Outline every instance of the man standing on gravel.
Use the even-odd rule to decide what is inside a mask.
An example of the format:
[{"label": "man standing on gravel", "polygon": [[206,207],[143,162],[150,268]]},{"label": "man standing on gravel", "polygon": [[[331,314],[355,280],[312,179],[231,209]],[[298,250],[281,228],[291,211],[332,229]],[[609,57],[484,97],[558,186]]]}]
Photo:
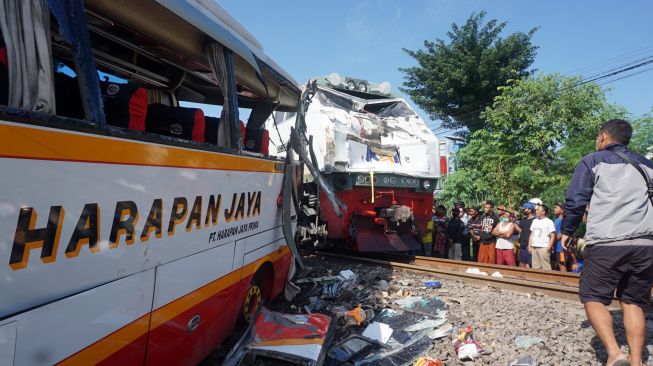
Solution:
[{"label": "man standing on gravel", "polygon": [[536,217],[533,221],[530,228],[531,232],[528,245],[529,252],[532,256],[532,269],[540,269],[551,270],[551,252],[555,239],[555,227],[553,221],[547,217],[548,211],[548,207],[545,205],[540,205],[536,206]]},{"label": "man standing on gravel", "polygon": [[481,216],[482,224],[480,235],[480,239],[481,243],[479,248],[478,261],[480,263],[496,264],[496,238],[492,233],[499,221],[498,217],[494,212],[494,203],[491,201],[487,201],[484,205],[484,214]]},{"label": "man standing on gravel", "polygon": [[556,218],[554,222],[556,233],[555,250],[554,248],[555,255],[555,259],[554,263],[557,265],[557,269],[563,272],[567,272],[567,251],[562,248],[561,238],[562,236],[561,232],[561,228],[564,212],[562,203],[557,203],[554,209],[554,214]]},{"label": "man standing on gravel", "polygon": [[478,207],[470,207],[469,212],[470,217],[467,225],[468,229],[472,242],[472,247],[473,251],[472,256],[472,261],[478,261],[478,253],[480,245],[480,234],[482,225],[482,221],[480,216]]},{"label": "man standing on gravel", "polygon": [[519,233],[519,250],[518,257],[520,267],[530,268],[532,264],[532,257],[528,249],[528,245],[531,233],[530,228],[532,223],[535,218],[534,211],[535,213],[535,204],[528,202],[521,207],[523,210],[523,216],[519,223],[515,228]]},{"label": "man standing on gravel", "polygon": [[[579,224],[587,206],[591,202],[585,238],[587,246],[584,251],[585,262],[580,279],[579,294],[589,320],[608,353],[607,365],[642,365],[642,354],[646,332],[644,309],[649,305],[651,288],[653,281],[653,198],[647,194],[647,182],[653,175],[653,162],[627,149],[632,133],[632,128],[628,122],[621,120],[611,120],[604,123],[599,131],[596,141],[597,152],[586,156],[579,162],[572,177],[566,196],[562,226],[562,244],[565,248]],[[621,351],[613,332],[613,320],[606,306],[611,303],[613,295],[620,301],[629,349],[629,361]]]}]

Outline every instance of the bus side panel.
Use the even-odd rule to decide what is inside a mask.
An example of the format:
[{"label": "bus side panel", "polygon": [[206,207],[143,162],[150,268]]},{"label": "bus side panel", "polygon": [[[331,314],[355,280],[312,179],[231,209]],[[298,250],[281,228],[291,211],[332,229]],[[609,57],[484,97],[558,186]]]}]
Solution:
[{"label": "bus side panel", "polygon": [[154,282],[154,270],[148,270],[109,283],[16,316],[18,323],[15,365],[51,365],[57,363],[64,365],[83,364],[97,364],[111,357],[115,364],[142,364],[145,354],[145,338],[149,324]]},{"label": "bus side panel", "polygon": [[[0,121],[0,259],[0,288],[4,289],[0,301],[0,318],[69,295],[227,243],[280,225],[281,217],[276,205],[283,176],[272,161],[115,138]],[[91,248],[89,231],[78,229],[80,221],[94,226],[97,240]],[[30,242],[15,240],[19,228],[30,232]],[[36,239],[46,236],[48,246]]]},{"label": "bus side panel", "polygon": [[[232,271],[235,243],[231,242],[220,246],[170,263],[157,268],[157,275],[152,326],[148,347],[147,364],[154,365],[166,364],[183,365],[193,365],[198,363],[232,332],[240,302],[235,297],[241,275],[241,270]],[[192,331],[189,327],[193,318],[199,316],[199,325]]]},{"label": "bus side panel", "polygon": [[0,366],[6,366],[13,365],[14,359],[15,343],[16,339],[17,323],[16,321],[12,321],[4,324],[0,324]]}]

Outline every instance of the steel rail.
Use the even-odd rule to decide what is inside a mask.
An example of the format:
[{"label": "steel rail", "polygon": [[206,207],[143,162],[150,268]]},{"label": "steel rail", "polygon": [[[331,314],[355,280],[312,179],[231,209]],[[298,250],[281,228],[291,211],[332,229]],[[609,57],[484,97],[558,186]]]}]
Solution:
[{"label": "steel rail", "polygon": [[578,287],[580,278],[578,273],[565,272],[546,270],[539,270],[521,267],[481,263],[465,261],[436,258],[432,257],[407,255],[396,253],[356,253],[356,257],[365,257],[375,259],[389,260],[397,262],[442,268],[451,270],[464,272],[469,268],[478,268],[481,272],[485,272],[489,275],[495,272],[499,272],[504,278],[511,278],[570,286]]},{"label": "steel rail", "polygon": [[[513,277],[495,277],[487,275],[468,273],[460,269],[471,267],[482,269],[497,268],[503,275],[509,267],[492,265],[476,266],[480,263],[446,260],[427,257],[415,257],[419,263],[406,263],[402,261],[392,261],[361,256],[357,253],[342,254],[320,251],[317,255],[341,260],[366,263],[401,269],[412,272],[433,274],[438,279],[462,280],[464,282],[479,285],[488,285],[493,287],[521,292],[539,293],[558,298],[573,300],[578,300],[578,285],[563,285],[559,280],[545,281],[541,279],[555,278],[555,272],[549,273],[550,277],[543,276],[542,271],[511,267],[516,276],[522,276],[521,278]],[[394,254],[378,253],[386,257],[397,256]],[[574,274],[567,274],[572,277],[579,277]],[[441,265],[436,267],[435,262]]]}]

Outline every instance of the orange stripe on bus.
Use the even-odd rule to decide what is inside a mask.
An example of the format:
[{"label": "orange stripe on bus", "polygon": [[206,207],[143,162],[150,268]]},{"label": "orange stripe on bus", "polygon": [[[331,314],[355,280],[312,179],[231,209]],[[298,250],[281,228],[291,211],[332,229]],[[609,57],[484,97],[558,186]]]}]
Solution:
[{"label": "orange stripe on bus", "polygon": [[82,134],[56,130],[4,124],[0,123],[0,157],[52,160],[98,163],[204,169],[221,170],[232,170],[262,172],[280,172],[274,168],[277,162],[267,160],[229,154],[188,149],[143,142],[106,137],[89,134]]},{"label": "orange stripe on bus", "polygon": [[141,336],[147,332],[149,327],[150,313],[144,315],[135,321],[109,335],[103,339],[69,357],[56,365],[90,365],[99,363],[102,360],[110,356],[121,348],[135,341]]},{"label": "orange stripe on bus", "polygon": [[148,321],[149,323],[149,332],[153,330],[218,293],[237,283],[240,279],[253,275],[265,261],[275,262],[291,252],[285,245],[278,250],[259,259],[235,271],[228,274],[165,305],[151,313],[151,321],[149,312],[135,321],[121,328],[62,361],[57,365],[78,365],[97,364],[122,348],[148,332]]}]

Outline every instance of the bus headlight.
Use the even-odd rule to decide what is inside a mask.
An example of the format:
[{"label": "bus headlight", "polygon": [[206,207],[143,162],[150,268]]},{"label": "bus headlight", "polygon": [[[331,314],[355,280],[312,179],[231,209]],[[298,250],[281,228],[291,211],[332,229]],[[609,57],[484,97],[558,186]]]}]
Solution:
[{"label": "bus headlight", "polygon": [[429,190],[431,186],[431,184],[429,180],[424,180],[422,184],[422,185],[425,190]]}]

